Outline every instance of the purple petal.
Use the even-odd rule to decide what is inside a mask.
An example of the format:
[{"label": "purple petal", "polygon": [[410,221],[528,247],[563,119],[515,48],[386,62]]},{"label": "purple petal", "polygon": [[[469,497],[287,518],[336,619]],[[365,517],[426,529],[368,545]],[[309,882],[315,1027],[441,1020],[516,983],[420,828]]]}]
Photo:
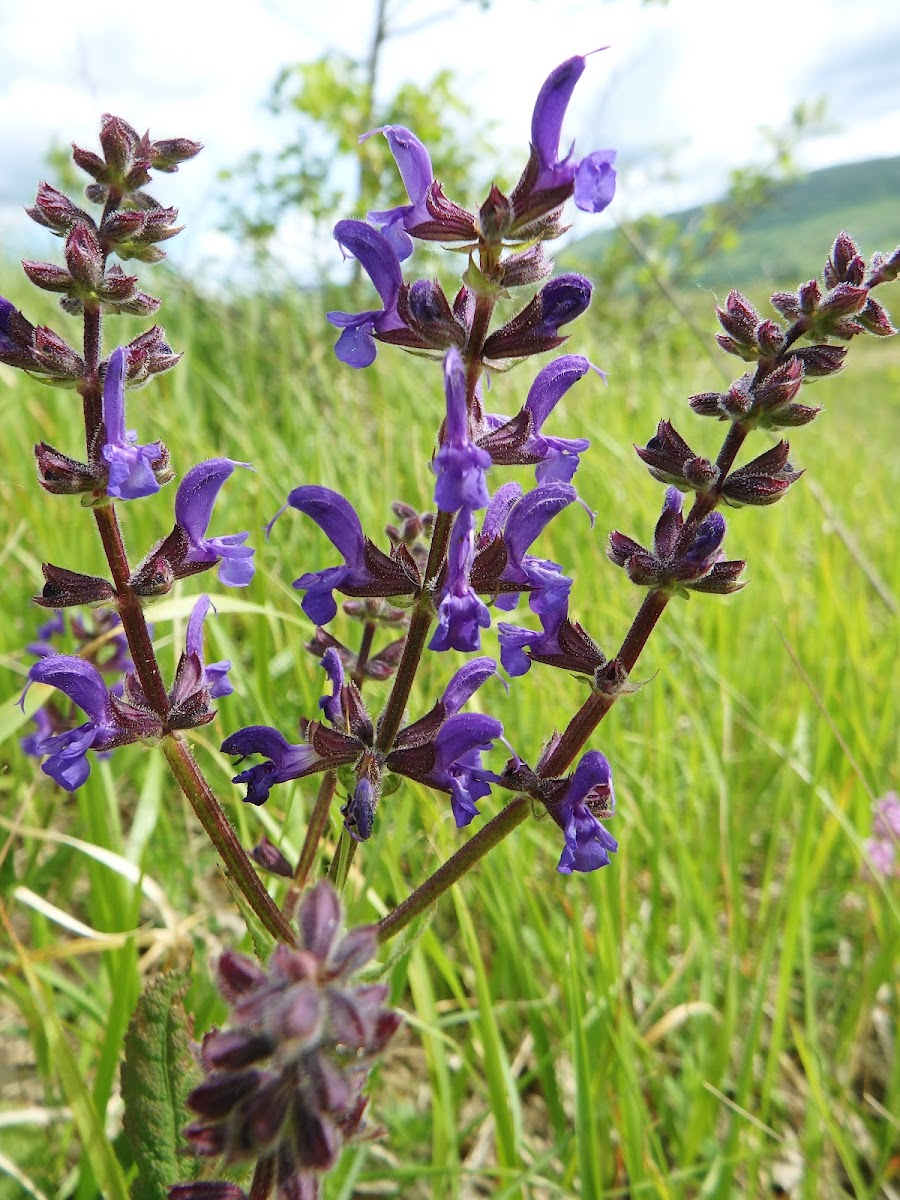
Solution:
[{"label": "purple petal", "polygon": [[251,582],[255,571],[253,561],[254,549],[243,544],[249,536],[249,531],[205,539],[203,545],[206,552],[219,561],[218,578],[224,586],[245,587]]},{"label": "purple petal", "polygon": [[188,622],[186,634],[186,651],[188,655],[194,654],[203,660],[203,625],[211,605],[211,601],[208,595],[204,594],[199,597],[192,609]]},{"label": "purple petal", "polygon": [[365,541],[360,520],[352,506],[343,496],[333,490],[317,485],[305,485],[292,490],[286,502],[315,521],[343,557],[347,565],[359,570],[363,569]]},{"label": "purple petal", "polygon": [[154,494],[161,489],[152,468],[163,452],[161,444],[135,445],[136,434],[125,429],[125,378],[126,350],[120,346],[109,356],[104,383],[102,409],[107,441],[102,450],[103,458],[110,465],[106,493],[118,499],[131,500]]},{"label": "purple petal", "polygon": [[575,489],[564,483],[551,483],[537,487],[526,494],[512,510],[506,523],[505,538],[511,564],[520,566],[526,552],[550,521],[577,498]]},{"label": "purple petal", "polygon": [[[381,132],[385,135],[411,202],[415,206],[424,205],[426,195],[434,178],[431,161],[427,150],[418,138],[408,129],[399,125],[389,125],[373,132]],[[426,207],[422,220],[431,219]]]},{"label": "purple petal", "polygon": [[190,614],[186,635],[186,654],[197,656],[203,665],[204,682],[209,691],[211,698],[216,699],[232,694],[234,690],[228,678],[228,672],[232,666],[230,660],[221,660],[215,663],[205,663],[203,652],[203,625],[211,605],[210,597],[204,594],[198,598]]},{"label": "purple petal", "polygon": [[321,760],[311,746],[290,744],[276,729],[264,726],[252,726],[238,730],[223,742],[221,747],[222,753],[244,757],[250,754],[260,754],[269,761],[247,769],[234,777],[233,782],[247,784],[246,802],[259,805],[266,801],[273,786],[300,777],[314,769]]},{"label": "purple petal", "polygon": [[574,273],[557,276],[549,282],[540,290],[541,308],[540,319],[535,327],[535,332],[545,335],[556,336],[562,326],[569,323],[585,312],[590,304],[592,295],[592,285],[586,278]]},{"label": "purple petal", "polygon": [[226,458],[215,458],[199,463],[188,471],[178,487],[175,504],[176,522],[184,529],[192,543],[197,544],[201,542],[208,528],[216,498],[225,481],[230,477],[236,465],[249,466]]},{"label": "purple petal", "polygon": [[[110,465],[106,493],[124,501],[137,499],[155,494],[161,489],[153,469],[153,464],[159,460],[162,454],[162,443],[153,443],[145,445],[116,445],[108,442],[102,447],[103,458]],[[133,440],[136,435],[128,434],[129,440]]]},{"label": "purple petal", "polygon": [[608,149],[594,152],[581,161],[576,170],[575,179],[574,198],[576,206],[583,211],[598,213],[604,210],[611,202],[614,197],[616,188],[616,172],[613,165],[616,158],[616,150]]},{"label": "purple petal", "polygon": [[51,685],[61,691],[89,716],[95,725],[107,727],[111,725],[108,689],[99,670],[91,663],[77,656],[61,655],[51,655],[40,660],[31,667],[28,676],[30,681]]},{"label": "purple petal", "polygon": [[352,797],[343,811],[345,818],[344,825],[355,841],[364,841],[370,837],[373,829],[376,799],[376,791],[368,778],[362,777],[357,783]]},{"label": "purple petal", "polygon": [[345,251],[357,259],[369,276],[381,299],[386,313],[395,310],[402,279],[402,272],[395,252],[383,235],[363,221],[348,219],[337,222],[334,231],[334,237]]},{"label": "purple petal", "polygon": [[588,359],[579,355],[565,355],[558,358],[543,368],[536,377],[530,389],[524,406],[532,415],[535,432],[539,432],[543,424],[555,406],[566,392],[591,369],[592,365]]},{"label": "purple petal", "polygon": [[480,713],[457,713],[447,719],[436,736],[434,744],[436,759],[435,768],[437,772],[445,771],[458,760],[474,751],[490,751],[493,747],[493,742],[501,737],[503,730],[502,723],[489,715]]},{"label": "purple petal", "polygon": [[453,675],[447,685],[442,697],[444,709],[448,716],[457,713],[478,688],[497,671],[497,662],[491,657],[479,657],[468,662]]},{"label": "purple petal", "polygon": [[555,638],[543,632],[530,630],[503,622],[498,624],[498,635],[501,663],[504,669],[512,677],[522,676],[530,670],[532,663],[531,657],[524,652],[526,647],[535,652],[546,652],[558,648],[555,644]]},{"label": "purple petal", "polygon": [[124,445],[126,439],[125,418],[125,376],[126,352],[123,347],[118,347],[111,355],[108,362],[104,381],[102,405],[102,414],[108,442],[114,444]]},{"label": "purple petal", "polygon": [[502,534],[510,513],[522,497],[523,489],[518,483],[510,482],[499,488],[494,494],[484,516],[480,535],[481,539],[491,540]]},{"label": "purple petal", "polygon": [[319,706],[330,723],[339,728],[344,726],[344,717],[341,699],[341,694],[345,681],[343,666],[340,657],[334,648],[328,648],[321,659],[321,664],[333,688],[333,695],[320,697]]},{"label": "purple petal", "polygon": [[447,408],[446,439],[435,456],[433,466],[438,478],[434,494],[437,508],[444,512],[455,512],[464,507],[478,509],[487,506],[490,501],[485,474],[491,463],[490,454],[469,442],[466,397],[466,375],[461,355],[456,347],[451,347],[444,360],[444,374]]},{"label": "purple petal", "polygon": [[[531,141],[537,152],[543,169],[542,176],[546,172],[555,172],[565,164],[558,162],[560,136],[563,120],[575,86],[585,69],[585,57],[574,56],[556,67],[544,83],[538,96],[533,113],[531,132]],[[541,179],[539,186],[551,186],[556,182],[551,176],[547,181]]]},{"label": "purple petal", "polygon": [[564,830],[565,844],[557,869],[562,873],[591,871],[609,864],[609,854],[617,850],[618,844],[605,828],[590,807],[592,802],[601,804],[604,810],[614,810],[614,797],[611,768],[605,757],[597,751],[588,751],[581,759],[561,803],[561,809],[558,819]]},{"label": "purple petal", "polygon": [[440,603],[438,611],[439,623],[429,643],[429,649],[440,652],[452,649],[467,653],[480,650],[480,630],[490,627],[490,613],[483,601],[469,588],[462,594],[446,594]]},{"label": "purple petal", "polygon": [[401,126],[384,126],[360,137],[361,142],[376,133],[384,133],[401,175],[411,203],[368,213],[368,219],[381,225],[381,232],[395,251],[399,260],[404,260],[412,254],[413,244],[406,231],[431,219],[425,200],[433,179],[432,166],[427,150],[411,131]]},{"label": "purple petal", "polygon": [[450,538],[447,580],[438,608],[439,624],[429,644],[429,648],[436,651],[451,649],[469,652],[480,649],[480,629],[489,627],[490,615],[486,606],[469,585],[469,576],[474,556],[474,521],[471,509],[462,508],[455,519]]},{"label": "purple petal", "polygon": [[46,740],[41,748],[41,752],[50,755],[42,764],[42,771],[52,778],[59,786],[72,793],[84,784],[91,770],[86,756],[88,751],[98,740],[98,728],[92,723],[87,723],[74,729]]}]

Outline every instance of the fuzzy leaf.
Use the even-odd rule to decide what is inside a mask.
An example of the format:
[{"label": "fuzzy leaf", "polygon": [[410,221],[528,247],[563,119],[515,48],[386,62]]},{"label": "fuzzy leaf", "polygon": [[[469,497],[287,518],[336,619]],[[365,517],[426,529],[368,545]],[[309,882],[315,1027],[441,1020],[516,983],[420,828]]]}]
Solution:
[{"label": "fuzzy leaf", "polygon": [[125,1055],[121,1078],[125,1107],[124,1126],[138,1169],[131,1193],[132,1200],[166,1200],[170,1186],[179,1180],[185,1169],[185,1160],[178,1153],[183,1141],[181,1130],[190,1117],[183,1104],[195,1072],[189,1049],[185,1014],[182,1001],[190,983],[186,971],[172,971],[153,982],[139,998],[125,1038]]}]

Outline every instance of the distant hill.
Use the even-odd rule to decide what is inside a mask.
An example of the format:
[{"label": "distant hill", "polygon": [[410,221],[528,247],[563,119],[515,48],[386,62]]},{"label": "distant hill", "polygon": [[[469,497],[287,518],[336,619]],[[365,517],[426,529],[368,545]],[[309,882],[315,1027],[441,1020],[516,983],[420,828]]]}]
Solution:
[{"label": "distant hill", "polygon": [[[736,285],[793,283],[819,273],[835,235],[845,228],[858,242],[866,258],[874,249],[891,250],[900,242],[900,156],[858,163],[845,164],[812,172],[796,180],[776,187],[772,200],[751,217],[738,231],[738,245],[732,250],[714,255],[694,277],[677,281],[683,285],[719,288]],[[590,261],[602,258],[612,240],[620,236],[614,230],[579,239],[558,256],[562,269],[579,269],[590,275]],[[701,207],[670,214],[686,227],[702,213]]]}]

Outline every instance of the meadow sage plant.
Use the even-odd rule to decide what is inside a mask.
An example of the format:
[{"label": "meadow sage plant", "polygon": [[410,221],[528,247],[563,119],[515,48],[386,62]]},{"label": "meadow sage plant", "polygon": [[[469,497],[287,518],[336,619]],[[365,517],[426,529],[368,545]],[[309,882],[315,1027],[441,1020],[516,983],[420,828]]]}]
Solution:
[{"label": "meadow sage plant", "polygon": [[[237,729],[223,743],[247,803],[262,806],[282,783],[318,775],[320,782],[296,864],[267,839],[243,847],[192,755],[185,733],[214,719],[213,700],[228,693],[227,664],[204,662],[202,630],[210,599],[197,600],[174,677],[163,678],[144,608],[182,579],[216,568],[222,586],[244,588],[254,575],[248,532],[225,533],[214,509],[222,486],[253,485],[245,463],[224,457],[177,465],[141,413],[141,438],[127,428],[126,397],[179,360],[159,325],[118,347],[103,326],[107,315],[151,316],[160,304],[113,260],[158,262],[161,243],[179,232],[175,210],[162,207],[145,191],[155,171],[173,171],[202,148],[187,139],[152,141],[115,116],[102,118],[100,154],[75,147],[74,162],[93,179],[86,191],[92,213],[43,183],[28,214],[63,240],[65,266],[26,261],[26,275],[84,322],[78,349],[0,299],[0,361],[80,395],[84,416],[84,456],[40,442],[35,447],[39,481],[59,505],[76,496],[96,525],[109,567],[106,577],[47,562],[39,604],[56,611],[35,642],[29,680],[58,689],[25,744],[54,783],[70,792],[85,783],[94,755],[134,742],[157,743],[241,893],[275,944],[266,963],[228,950],[217,962],[216,976],[231,1017],[197,1046],[197,1081],[189,1095],[185,1145],[229,1174],[246,1163],[250,1200],[314,1200],[345,1143],[377,1132],[364,1121],[366,1079],[399,1024],[382,983],[353,981],[360,967],[527,818],[547,814],[547,850],[563,875],[606,868],[615,852],[613,766],[591,742],[596,728],[631,682],[642,649],[671,599],[704,592],[703,604],[742,588],[743,560],[726,557],[726,506],[776,503],[799,478],[786,441],[767,442],[741,466],[737,458],[752,435],[809,424],[821,410],[807,400],[806,383],[840,371],[851,338],[895,332],[873,292],[900,272],[900,250],[863,259],[849,235],[837,236],[820,279],[771,297],[777,317],[764,317],[737,291],[717,310],[720,347],[743,366],[731,387],[690,397],[690,409],[725,425],[717,458],[700,457],[670,421],[662,420],[636,454],[665,489],[655,530],[608,534],[607,556],[642,594],[632,624],[611,656],[579,622],[571,568],[541,553],[545,528],[578,499],[577,472],[590,443],[576,429],[559,428],[553,410],[571,388],[586,399],[606,383],[601,366],[574,352],[550,358],[591,303],[591,282],[574,272],[556,276],[545,247],[564,232],[567,203],[599,214],[615,197],[615,151],[591,148],[583,157],[560,141],[567,104],[588,60],[576,55],[551,72],[533,105],[530,151],[521,176],[507,195],[497,186],[472,210],[444,193],[425,147],[411,130],[395,125],[360,133],[387,138],[410,202],[336,223],[340,252],[357,260],[377,295],[362,311],[332,311],[336,357],[353,370],[365,369],[386,348],[423,358],[424,386],[443,390],[446,414],[435,439],[433,495],[416,506],[398,501],[384,541],[367,535],[350,498],[314,482],[293,487],[266,532],[276,541],[285,520],[312,521],[335,547],[327,562],[294,564],[301,609],[315,628],[307,646],[324,673],[319,711],[299,714],[300,738],[264,724]],[[341,934],[343,888],[352,858],[391,811],[381,801],[405,778],[445,795],[457,827],[476,826],[457,852],[378,923]],[[563,670],[586,680],[588,696],[559,733],[548,728],[542,745],[525,745],[494,716],[466,707],[499,664],[481,652],[482,634],[495,620],[504,672],[516,682],[531,671]],[[172,527],[132,563],[120,527],[129,506],[170,483],[178,473]],[[425,712],[409,713],[413,686],[423,655],[449,650],[473,656],[448,675],[441,697]],[[447,246],[466,267],[453,296],[434,281],[404,275],[418,241]],[[248,1194],[239,1182],[206,1178],[166,1183],[178,1200],[235,1200]],[[68,622],[87,652],[68,656],[53,649],[67,610],[87,607]],[[328,629],[340,609],[362,627],[358,645],[347,646]],[[515,365],[519,397],[489,412],[487,381],[511,397],[503,372]],[[370,708],[363,693],[368,680],[393,681],[381,711]],[[291,880],[279,908],[256,866]],[[344,829],[336,847],[326,837],[340,783]],[[534,467],[533,487],[503,479],[503,467]],[[140,1139],[153,1133],[126,1115],[126,1131],[140,1164]],[[525,604],[521,625],[497,619]],[[500,301],[516,310],[498,322]]]}]

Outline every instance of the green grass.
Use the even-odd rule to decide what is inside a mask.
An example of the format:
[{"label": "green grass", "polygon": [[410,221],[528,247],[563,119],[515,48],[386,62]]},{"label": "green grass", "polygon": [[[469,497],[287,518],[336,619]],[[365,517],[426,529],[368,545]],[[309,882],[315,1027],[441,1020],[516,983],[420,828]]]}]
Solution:
[{"label": "green grass", "polygon": [[[863,869],[871,800],[897,784],[897,532],[900,355],[893,344],[852,346],[848,371],[811,393],[828,412],[793,438],[792,462],[809,470],[781,505],[731,513],[727,550],[748,560],[749,587],[732,598],[698,596],[671,604],[635,673],[645,686],[618,704],[593,739],[615,768],[620,849],[609,868],[590,876],[559,877],[560,833],[550,821],[527,821],[469,876],[405,944],[385,947],[393,1000],[410,1018],[374,1077],[373,1108],[388,1136],[348,1154],[329,1183],[329,1197],[763,1197],[794,1171],[796,1197],[885,1196],[896,1186],[900,1068],[892,1047],[897,1021],[898,891]],[[89,783],[72,797],[59,791],[20,753],[14,732],[3,745],[0,887],[15,940],[0,938],[0,1027],[8,1053],[0,1072],[0,1199],[126,1196],[132,1166],[122,1134],[117,1066],[128,1018],[143,985],[169,966],[191,964],[194,1034],[224,1018],[207,967],[222,945],[248,945],[242,921],[195,819],[155,754],[133,746],[94,766]],[[178,472],[214,453],[252,461],[258,473],[236,472],[217,503],[213,533],[260,528],[296,484],[320,481],[346,492],[373,533],[386,523],[392,498],[427,506],[434,480],[427,467],[443,405],[437,370],[385,350],[367,373],[339,367],[315,301],[206,303],[170,283],[162,316],[185,364],[130,398],[129,425],[169,443]],[[540,551],[575,569],[573,613],[611,654],[628,626],[639,597],[603,554],[609,528],[649,537],[662,495],[630,450],[668,416],[700,453],[715,453],[723,428],[690,415],[684,397],[719,385],[718,369],[685,334],[640,347],[586,323],[568,343],[610,371],[610,386],[580,384],[554,414],[552,431],[594,439],[577,481],[598,522],[573,505],[543,538]],[[314,714],[322,672],[301,646],[310,631],[289,581],[334,554],[313,526],[290,512],[258,548],[258,578],[235,599],[206,574],[154,615],[164,670],[174,668],[192,592],[210,588],[220,615],[208,622],[209,655],[233,659],[236,694],[220,702],[217,723],[196,732],[195,749],[248,847],[264,832],[296,854],[316,784],[282,786],[262,810],[244,808],[216,745],[245,723],[271,722],[294,737],[298,716]],[[73,502],[40,493],[30,450],[38,436],[77,454],[80,420],[77,401],[1,367],[4,617],[0,630],[5,697],[17,697],[29,660],[22,650],[42,616],[27,600],[40,586],[40,561],[103,572],[90,518]],[[444,799],[410,785],[383,802],[373,837],[356,856],[347,892],[352,921],[376,919],[462,842]],[[496,681],[479,694],[521,755],[533,763],[550,728],[561,727],[584,694],[579,682],[537,666],[506,695]],[[122,510],[128,546],[135,560],[171,526],[172,489]],[[411,707],[424,712],[462,656],[428,656]],[[514,412],[531,378],[527,367],[493,380],[492,408]],[[366,686],[376,710],[386,689]]]}]

